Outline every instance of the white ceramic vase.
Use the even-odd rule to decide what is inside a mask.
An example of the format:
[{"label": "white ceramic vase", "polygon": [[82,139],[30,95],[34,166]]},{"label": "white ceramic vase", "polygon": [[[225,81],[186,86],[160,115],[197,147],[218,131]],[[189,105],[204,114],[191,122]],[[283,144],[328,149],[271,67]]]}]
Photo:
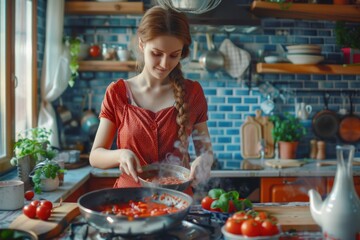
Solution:
[{"label": "white ceramic vase", "polygon": [[57,175],[54,179],[50,178],[45,178],[41,179],[41,183],[40,186],[41,190],[45,192],[50,192],[55,190],[59,187],[60,183],[58,176]]}]

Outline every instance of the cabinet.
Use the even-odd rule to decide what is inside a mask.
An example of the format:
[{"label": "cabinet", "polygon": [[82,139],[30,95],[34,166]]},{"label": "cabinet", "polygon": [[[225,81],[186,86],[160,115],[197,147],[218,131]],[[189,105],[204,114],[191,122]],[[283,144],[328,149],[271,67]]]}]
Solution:
[{"label": "cabinet", "polygon": [[326,177],[270,177],[268,178],[261,178],[260,185],[260,202],[291,202],[295,201],[302,202],[309,202],[308,192],[310,189],[314,189],[319,192],[324,197],[326,193]]},{"label": "cabinet", "polygon": [[107,188],[112,188],[116,180],[116,178],[112,177],[100,177],[90,176],[90,178],[82,185],[78,188],[70,195],[63,201],[68,202],[77,202],[79,198],[80,197],[86,193],[97,190]]}]

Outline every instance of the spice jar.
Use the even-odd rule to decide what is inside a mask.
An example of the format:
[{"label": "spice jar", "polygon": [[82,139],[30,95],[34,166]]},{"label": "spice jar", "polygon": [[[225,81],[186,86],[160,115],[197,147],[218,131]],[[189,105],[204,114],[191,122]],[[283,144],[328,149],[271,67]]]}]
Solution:
[{"label": "spice jar", "polygon": [[325,142],[323,141],[318,141],[317,144],[317,152],[316,159],[318,160],[322,160],[326,158],[325,149]]}]

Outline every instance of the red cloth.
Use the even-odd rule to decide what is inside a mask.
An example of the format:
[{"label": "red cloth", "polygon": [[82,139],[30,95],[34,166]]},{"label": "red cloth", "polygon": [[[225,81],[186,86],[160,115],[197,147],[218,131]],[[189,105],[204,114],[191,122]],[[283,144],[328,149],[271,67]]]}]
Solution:
[{"label": "red cloth", "polygon": [[[123,148],[132,150],[138,157],[142,166],[152,163],[165,160],[168,153],[181,158],[181,154],[178,149],[174,147],[174,143],[179,140],[177,133],[179,128],[176,122],[177,111],[174,106],[163,109],[155,113],[151,111],[130,104],[126,91],[126,85],[123,78],[110,84],[106,91],[99,117],[103,117],[113,122],[118,129],[116,142],[118,148]],[[186,93],[185,98],[189,105],[189,122],[190,128],[188,135],[190,136],[192,127],[196,124],[207,121],[207,103],[201,85],[197,82],[189,80],[185,80]],[[114,187],[130,187],[141,186],[129,176],[122,174],[116,182]]]}]

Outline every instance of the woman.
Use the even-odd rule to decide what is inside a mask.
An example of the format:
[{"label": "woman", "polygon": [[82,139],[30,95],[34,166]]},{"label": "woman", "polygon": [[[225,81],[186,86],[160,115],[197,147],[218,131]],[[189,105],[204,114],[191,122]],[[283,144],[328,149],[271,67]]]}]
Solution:
[{"label": "woman", "polygon": [[[196,151],[197,157],[191,164],[190,178],[192,178],[194,187],[208,178],[213,160],[211,145],[207,125],[207,103],[202,89],[199,83],[184,79],[181,69],[180,60],[188,56],[191,39],[188,22],[184,14],[157,6],[148,10],[143,17],[138,29],[139,49],[143,59],[138,63],[141,70],[140,74],[126,81],[122,79],[112,83],[107,87],[100,114],[100,123],[90,155],[90,162],[92,166],[104,169],[118,167],[122,173],[113,187],[133,187],[140,186],[137,173],[142,172],[141,166],[157,162],[165,162],[190,167],[188,149],[190,136],[192,137]],[[116,133],[117,150],[110,150]]]}]

